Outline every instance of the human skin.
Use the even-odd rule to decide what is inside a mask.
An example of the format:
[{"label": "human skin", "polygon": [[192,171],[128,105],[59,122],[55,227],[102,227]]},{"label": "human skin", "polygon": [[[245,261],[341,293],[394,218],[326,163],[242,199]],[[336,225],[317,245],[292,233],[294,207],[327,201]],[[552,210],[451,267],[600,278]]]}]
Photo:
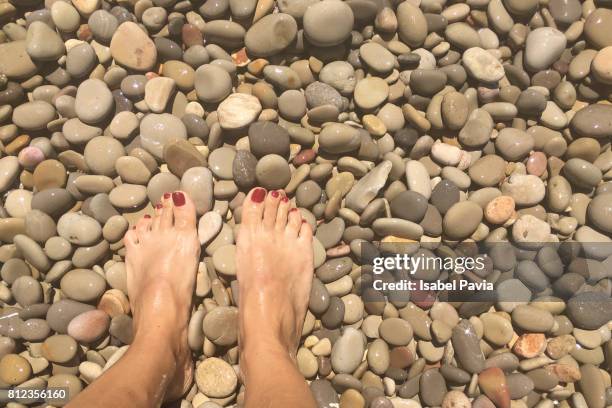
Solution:
[{"label": "human skin", "polygon": [[[123,357],[68,404],[68,408],[109,406],[142,408],[159,407],[165,401],[176,400],[186,393],[193,381],[193,367],[191,353],[187,343],[187,328],[192,307],[192,296],[201,247],[197,236],[195,206],[185,192],[165,193],[153,216],[145,216],[125,236],[128,293],[133,316],[134,340]],[[313,273],[312,258],[312,231],[282,192],[255,188],[246,196],[242,210],[242,220],[237,237],[237,276],[239,285],[240,373],[245,389],[245,408],[280,407],[315,408],[315,401],[296,365],[295,356],[301,335]]]}]

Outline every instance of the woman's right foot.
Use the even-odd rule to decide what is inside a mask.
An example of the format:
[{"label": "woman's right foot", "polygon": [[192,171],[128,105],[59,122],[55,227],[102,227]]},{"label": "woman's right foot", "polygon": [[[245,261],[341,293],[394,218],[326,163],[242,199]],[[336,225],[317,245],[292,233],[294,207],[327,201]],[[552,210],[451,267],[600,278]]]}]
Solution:
[{"label": "woman's right foot", "polygon": [[268,347],[280,347],[294,359],[298,347],[306,314],[313,275],[312,231],[310,225],[302,220],[300,212],[292,206],[283,191],[272,191],[268,193],[262,188],[253,188],[246,197],[242,207],[242,222],[238,230],[236,260],[240,307],[239,312],[240,346],[244,356],[251,348]]}]

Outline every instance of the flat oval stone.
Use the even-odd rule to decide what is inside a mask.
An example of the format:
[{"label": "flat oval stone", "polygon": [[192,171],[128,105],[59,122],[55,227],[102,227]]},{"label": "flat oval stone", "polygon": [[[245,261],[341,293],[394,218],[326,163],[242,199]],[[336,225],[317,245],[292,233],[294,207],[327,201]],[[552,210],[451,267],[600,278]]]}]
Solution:
[{"label": "flat oval stone", "polygon": [[110,317],[104,312],[98,309],[82,313],[72,319],[68,325],[67,331],[70,336],[79,342],[84,343],[91,343],[103,337],[107,333],[110,323]]},{"label": "flat oval stone", "polygon": [[219,102],[225,98],[230,94],[232,86],[232,80],[230,75],[226,70],[216,65],[206,64],[199,67],[195,72],[195,88],[198,98],[204,102]]},{"label": "flat oval stone", "polygon": [[462,62],[468,73],[476,79],[482,82],[493,83],[499,81],[505,74],[503,67],[499,61],[490,53],[479,47],[472,47],[463,52],[462,58]]},{"label": "flat oval stone", "polygon": [[46,339],[43,343],[41,348],[43,356],[49,361],[57,363],[66,363],[76,356],[78,346],[75,340],[70,336],[62,334],[57,334]]},{"label": "flat oval stone", "polygon": [[403,2],[398,5],[396,13],[398,22],[398,30],[400,37],[405,43],[411,47],[417,48],[422,44],[426,37],[428,32],[427,21],[423,13],[420,8],[408,2]]},{"label": "flat oval stone", "polygon": [[168,113],[160,114],[149,114],[144,117],[140,123],[140,139],[142,147],[157,158],[162,159],[163,155],[164,147],[170,142],[177,139],[187,139],[187,131],[183,122],[177,117]]},{"label": "flat oval stone", "polygon": [[331,361],[334,372],[338,374],[347,373],[352,373],[358,366],[361,362],[365,349],[363,336],[361,332],[355,329],[349,327],[345,329],[343,334],[334,344],[332,348]]},{"label": "flat oval stone", "polygon": [[84,152],[84,158],[87,165],[93,173],[111,177],[116,174],[115,163],[118,158],[125,155],[125,150],[121,142],[111,137],[103,136],[97,136],[90,140],[85,147]]},{"label": "flat oval stone", "polygon": [[378,43],[370,42],[362,45],[359,49],[359,55],[368,66],[377,72],[384,74],[391,72],[393,70],[395,63],[395,57],[391,52]]},{"label": "flat oval stone", "polygon": [[58,234],[72,243],[83,246],[91,245],[97,242],[101,236],[102,229],[99,223],[92,218],[82,214],[74,213],[65,213],[58,221],[57,228]]},{"label": "flat oval stone", "polygon": [[551,64],[557,60],[565,48],[567,42],[566,38],[562,32],[552,27],[540,27],[530,32],[527,38],[525,52],[525,65],[528,70],[535,72],[548,68]]},{"label": "flat oval stone", "polygon": [[363,109],[369,110],[375,108],[384,102],[385,102],[389,94],[389,87],[386,81],[377,77],[368,77],[357,82],[354,92],[354,96],[356,104]]},{"label": "flat oval stone", "polygon": [[383,320],[379,327],[379,334],[387,343],[393,346],[405,346],[412,340],[413,334],[413,329],[407,321],[399,318],[389,318]]},{"label": "flat oval stone", "polygon": [[122,184],[114,188],[109,194],[109,198],[112,205],[118,208],[124,209],[137,207],[143,204],[147,197],[146,187],[142,185],[131,184]]},{"label": "flat oval stone", "polygon": [[59,333],[63,334],[67,333],[67,328],[71,320],[76,316],[91,310],[96,310],[93,306],[83,303],[68,299],[62,299],[52,304],[49,308],[46,315],[46,319],[51,329]]},{"label": "flat oval stone", "polygon": [[235,344],[237,340],[237,327],[238,311],[236,307],[223,306],[219,306],[207,313],[203,322],[203,331],[206,337],[216,344],[222,346],[227,346]]},{"label": "flat oval stone", "polygon": [[268,14],[262,18],[250,27],[245,36],[245,45],[249,53],[256,56],[265,57],[277,54],[289,46],[293,41],[297,34],[297,24],[295,20],[291,15],[282,13]]},{"label": "flat oval stone", "polygon": [[477,204],[470,201],[463,201],[455,204],[449,208],[444,217],[443,224],[444,233],[452,239],[463,239],[469,237],[476,229],[482,220],[483,216],[483,209]]},{"label": "flat oval stone", "polygon": [[331,153],[345,153],[353,151],[360,147],[361,143],[361,137],[359,132],[357,129],[345,124],[337,123],[333,123],[324,127],[319,136],[319,143],[321,148]]},{"label": "flat oval stone", "polygon": [[580,136],[597,138],[598,139],[611,137],[612,133],[612,123],[609,119],[612,114],[612,106],[603,104],[591,104],[579,110],[573,117],[570,123],[572,127]]},{"label": "flat oval stone", "polygon": [[323,47],[330,47],[341,43],[348,38],[353,27],[354,17],[352,9],[345,2],[315,2],[306,9],[303,18],[304,34],[312,44]]},{"label": "flat oval stone", "polygon": [[600,49],[612,45],[612,33],[609,28],[612,21],[612,10],[602,7],[598,7],[591,12],[585,22],[584,31],[585,36],[589,43],[593,45],[596,49]]},{"label": "flat oval stone", "polygon": [[56,115],[55,108],[47,102],[43,101],[35,101],[22,104],[16,107],[13,112],[12,119],[14,124],[25,130],[37,130],[45,128],[49,122],[55,119]]},{"label": "flat oval stone", "polygon": [[65,52],[65,45],[58,33],[48,25],[41,21],[34,21],[29,25],[25,39],[26,43],[26,50],[30,57],[36,60],[45,61],[49,61],[56,60],[62,56]]},{"label": "flat oval stone", "polygon": [[228,96],[219,106],[217,111],[219,123],[223,129],[239,129],[247,126],[254,121],[262,110],[261,104],[255,96],[244,94],[236,93]]},{"label": "flat oval stone", "polygon": [[262,157],[268,154],[276,154],[287,158],[289,154],[289,147],[290,141],[288,132],[280,126],[272,122],[266,121],[259,121],[250,125],[248,130],[249,140],[249,146],[252,153],[257,157]]},{"label": "flat oval stone", "polygon": [[180,189],[185,191],[191,198],[194,202],[197,213],[201,215],[212,209],[213,203],[213,184],[212,173],[208,168],[202,167],[192,167],[184,173],[180,183]]},{"label": "flat oval stone", "polygon": [[236,388],[238,381],[237,376],[233,368],[225,361],[215,357],[211,357],[202,361],[196,368],[195,378],[198,389],[206,396],[212,398],[223,398],[228,396],[233,393]]},{"label": "flat oval stone", "polygon": [[80,120],[88,124],[94,124],[107,117],[110,113],[114,106],[114,100],[111,92],[105,82],[98,79],[88,79],[81,83],[78,88],[76,96],[75,105],[76,113]]},{"label": "flat oval stone", "polygon": [[135,23],[130,21],[126,21],[120,25],[114,33],[110,45],[110,51],[114,60],[120,64],[134,70],[141,71],[147,71],[152,69],[157,59],[157,49],[154,43],[144,31]]},{"label": "flat oval stone", "polygon": [[106,282],[104,278],[94,271],[87,269],[73,269],[65,274],[60,281],[60,286],[64,294],[71,299],[81,302],[89,302],[97,300],[103,293],[106,286]]},{"label": "flat oval stone", "polygon": [[485,359],[480,347],[478,337],[472,324],[465,319],[460,321],[458,325],[454,327],[451,341],[456,352],[456,357],[462,368],[472,374],[481,372],[485,367]]}]

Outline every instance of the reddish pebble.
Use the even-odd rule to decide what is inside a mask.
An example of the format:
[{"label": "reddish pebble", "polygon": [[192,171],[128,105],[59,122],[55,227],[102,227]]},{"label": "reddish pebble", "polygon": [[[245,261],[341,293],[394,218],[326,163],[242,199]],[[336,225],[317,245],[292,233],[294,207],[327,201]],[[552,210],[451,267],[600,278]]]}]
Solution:
[{"label": "reddish pebble", "polygon": [[93,39],[93,35],[91,30],[88,25],[89,24],[82,24],[77,31],[77,38],[82,41],[86,41],[89,42]]},{"label": "reddish pebble", "polygon": [[478,383],[481,389],[488,398],[499,408],[510,408],[511,402],[509,393],[504,372],[499,367],[491,367],[481,372],[478,377]]},{"label": "reddish pebble", "polygon": [[44,154],[40,148],[33,146],[27,146],[19,152],[18,158],[19,164],[25,168],[33,168],[45,159]]},{"label": "reddish pebble", "polygon": [[245,46],[239,50],[232,54],[231,53],[232,60],[235,65],[239,67],[243,67],[249,64],[250,60],[247,54]]},{"label": "reddish pebble", "polygon": [[531,154],[527,161],[526,167],[528,174],[537,176],[539,177],[545,172],[547,164],[547,159],[545,154],[538,151]]},{"label": "reddish pebble", "polygon": [[314,150],[310,149],[306,149],[301,151],[294,157],[293,162],[296,166],[303,165],[301,164],[311,163],[315,158],[316,154]]},{"label": "reddish pebble", "polygon": [[515,209],[515,203],[513,198],[509,196],[498,196],[492,200],[486,205],[484,214],[487,221],[493,224],[502,224],[509,220],[514,213]]},{"label": "reddish pebble", "polygon": [[203,39],[202,34],[198,28],[191,24],[185,24],[182,28],[182,39],[184,44],[186,48],[188,48],[194,45],[203,45]]},{"label": "reddish pebble", "polygon": [[336,257],[348,255],[350,252],[350,246],[346,244],[344,244],[331,248],[326,251],[327,256],[330,257]]},{"label": "reddish pebble", "polygon": [[408,367],[412,365],[415,360],[414,355],[408,347],[404,346],[400,346],[392,349],[389,355],[390,366],[396,368],[403,369]]},{"label": "reddish pebble", "polygon": [[544,352],[546,348],[546,338],[544,334],[540,333],[530,333],[521,335],[515,343],[513,349],[514,353],[524,358],[532,358],[537,356]]},{"label": "reddish pebble", "polygon": [[581,380],[581,373],[580,369],[576,366],[565,364],[550,364],[544,368],[558,377],[559,381],[567,383],[572,383]]},{"label": "reddish pebble", "polygon": [[84,343],[90,343],[99,339],[105,335],[108,330],[110,323],[110,317],[104,312],[100,310],[91,310],[78,315],[72,319],[68,325],[67,331],[70,336],[79,342]]}]

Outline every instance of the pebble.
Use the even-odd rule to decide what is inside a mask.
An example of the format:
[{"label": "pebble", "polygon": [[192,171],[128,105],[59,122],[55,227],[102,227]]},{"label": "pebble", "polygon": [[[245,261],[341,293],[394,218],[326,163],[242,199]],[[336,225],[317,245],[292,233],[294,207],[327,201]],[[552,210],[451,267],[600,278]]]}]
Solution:
[{"label": "pebble", "polygon": [[80,120],[87,124],[96,124],[109,115],[114,106],[114,100],[110,90],[104,82],[98,79],[87,79],[78,88],[75,99],[75,112]]},{"label": "pebble", "polygon": [[340,44],[349,36],[354,22],[354,17],[352,9],[346,4],[341,2],[319,2],[313,4],[306,8],[303,17],[304,34],[311,43],[317,46],[328,47]]},{"label": "pebble", "polygon": [[237,377],[233,368],[225,361],[215,357],[204,359],[196,368],[195,379],[198,389],[205,395],[210,398],[223,398],[229,396],[235,389],[237,385]]},{"label": "pebble", "polygon": [[230,130],[242,128],[255,121],[256,118],[262,110],[262,106],[257,98],[253,96],[245,94],[232,94],[219,104],[218,113],[219,123],[222,128]]},{"label": "pebble", "polygon": [[144,31],[135,23],[130,21],[126,21],[121,24],[113,34],[110,44],[110,51],[114,60],[126,67],[138,71],[147,71],[151,69],[155,63],[157,58],[157,50],[154,43]]}]

